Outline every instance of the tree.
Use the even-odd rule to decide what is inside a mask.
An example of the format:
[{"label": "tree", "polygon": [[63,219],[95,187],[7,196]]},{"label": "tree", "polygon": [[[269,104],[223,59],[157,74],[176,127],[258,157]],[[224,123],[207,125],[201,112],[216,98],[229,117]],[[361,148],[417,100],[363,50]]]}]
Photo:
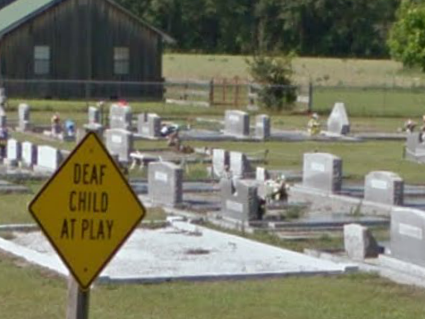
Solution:
[{"label": "tree", "polygon": [[391,55],[395,60],[400,61],[407,67],[413,67],[418,66],[425,72],[425,1],[420,1],[404,0],[401,5],[397,13],[397,19],[391,30],[388,45],[389,46]]},{"label": "tree", "polygon": [[283,109],[293,109],[296,98],[296,88],[292,84],[291,77],[293,73],[292,66],[292,55],[280,56],[267,56],[263,54],[253,55],[252,61],[247,59],[248,69],[254,81],[260,84],[259,99],[261,104],[268,108],[277,110],[279,111]]}]

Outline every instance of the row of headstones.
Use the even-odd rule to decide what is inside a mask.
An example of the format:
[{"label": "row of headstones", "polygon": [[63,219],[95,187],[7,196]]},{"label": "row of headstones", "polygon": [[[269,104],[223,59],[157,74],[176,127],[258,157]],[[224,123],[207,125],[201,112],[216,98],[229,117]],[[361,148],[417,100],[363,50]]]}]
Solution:
[{"label": "row of headstones", "polygon": [[[109,128],[112,129],[132,131],[132,108],[128,105],[113,104],[110,108],[109,113]],[[137,134],[143,137],[150,138],[155,138],[160,137],[161,131],[161,119],[157,114],[151,113],[142,113],[137,116]],[[96,130],[102,129],[100,108],[91,106],[88,110],[88,124],[84,126],[88,130]]]},{"label": "row of headstones", "polygon": [[[317,189],[323,191],[334,193],[340,192],[342,188],[342,159],[331,154],[321,153],[309,153],[304,154],[303,171],[303,177],[302,186]],[[375,171],[368,174],[365,179],[364,200],[393,205],[403,205],[404,191],[404,182],[400,176],[391,172],[379,171]]]},{"label": "row of headstones", "polygon": [[[241,137],[250,137],[250,117],[248,113],[242,111],[236,110],[229,110],[225,112],[225,122],[224,133],[232,136]],[[270,137],[271,133],[271,124],[270,117],[266,115],[258,115],[255,119],[255,137],[261,139],[266,139]]]},{"label": "row of headstones", "polygon": [[247,177],[252,174],[252,168],[250,163],[246,155],[240,152],[231,152],[221,149],[214,149],[212,156],[212,176],[216,178],[237,178],[242,179]]},{"label": "row of headstones", "polygon": [[[183,169],[179,166],[172,163],[164,162],[149,163],[148,170],[149,196],[153,203],[175,206],[181,204],[183,196]],[[217,150],[216,154],[225,155],[230,161],[230,165],[232,173],[232,178],[226,178],[230,176],[224,176],[223,180],[228,180],[232,186],[232,182],[241,183],[244,185],[251,183],[255,184],[255,181],[239,180],[248,177],[247,173],[252,171],[249,165],[249,172],[248,169],[249,162],[245,154],[234,152],[228,152],[221,150]],[[234,195],[234,191],[228,191],[227,186],[224,183],[221,188],[222,200],[226,201],[229,196]],[[240,197],[244,198],[244,191],[238,192]],[[251,188],[250,192],[253,192],[253,188]],[[225,196],[222,194],[228,194]]]},{"label": "row of headstones", "polygon": [[51,173],[57,170],[63,160],[63,155],[61,151],[50,146],[44,145],[37,146],[30,142],[21,142],[14,139],[8,139],[6,149],[6,153],[3,159],[4,164],[13,167],[20,166],[33,169],[38,172],[44,172]]},{"label": "row of headstones", "polygon": [[[17,129],[21,131],[25,131],[29,130],[30,126],[30,106],[26,104],[20,104],[18,107],[18,125]],[[3,107],[3,106],[0,105],[0,129],[6,128],[7,126],[7,115]]]},{"label": "row of headstones", "polygon": [[[248,137],[250,134],[250,118],[248,113],[237,110],[229,110],[225,112],[225,127],[224,131],[226,134],[238,137]],[[327,121],[327,131],[339,135],[347,135],[350,131],[350,124],[347,113],[346,108],[344,103],[336,103]],[[271,131],[271,126],[270,117],[266,115],[258,115],[255,119],[255,137],[262,139],[266,139],[270,137]]]}]

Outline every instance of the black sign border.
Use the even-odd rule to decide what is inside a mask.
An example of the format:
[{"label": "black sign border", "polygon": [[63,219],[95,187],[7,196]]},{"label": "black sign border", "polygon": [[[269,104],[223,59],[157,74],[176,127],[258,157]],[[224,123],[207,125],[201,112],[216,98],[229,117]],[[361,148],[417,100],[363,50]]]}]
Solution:
[{"label": "black sign border", "polygon": [[[60,167],[56,171],[37,194],[33,200],[28,204],[28,210],[39,226],[55,250],[83,291],[87,291],[99,275],[125,243],[146,215],[147,211],[131,187],[115,161],[110,154],[96,133],[90,131],[75,148]],[[39,220],[34,212],[32,207],[54,180],[58,174],[60,174],[63,169],[72,158],[75,153],[79,150],[90,137],[94,137],[111,162],[126,186],[128,191],[129,191],[139,205],[140,210],[143,212],[122,240],[110,254],[104,262],[95,273],[87,285],[83,284],[74,271],[73,267],[69,264]],[[86,257],[90,259],[90,256]]]}]

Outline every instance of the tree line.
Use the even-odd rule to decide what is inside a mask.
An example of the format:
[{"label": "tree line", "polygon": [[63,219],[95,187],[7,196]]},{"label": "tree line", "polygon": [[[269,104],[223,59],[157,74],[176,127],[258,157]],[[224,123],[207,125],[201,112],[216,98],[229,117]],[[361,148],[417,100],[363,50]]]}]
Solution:
[{"label": "tree line", "polygon": [[115,0],[120,4],[138,16],[172,36],[177,42],[172,49],[176,51],[188,52],[246,54],[257,52],[292,52],[298,55],[309,56],[358,57],[378,58],[390,56],[386,42],[390,28],[395,20],[397,10],[402,0]]}]

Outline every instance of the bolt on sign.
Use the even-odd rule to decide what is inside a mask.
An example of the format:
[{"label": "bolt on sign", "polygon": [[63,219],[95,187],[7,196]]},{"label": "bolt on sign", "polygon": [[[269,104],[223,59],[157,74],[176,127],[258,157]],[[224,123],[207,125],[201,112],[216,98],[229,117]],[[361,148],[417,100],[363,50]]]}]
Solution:
[{"label": "bolt on sign", "polygon": [[37,195],[29,205],[30,212],[37,222],[48,239],[83,290],[87,290],[98,275],[145,216],[145,208],[134,193],[119,169],[95,133],[89,133],[70,155],[64,163]]}]

